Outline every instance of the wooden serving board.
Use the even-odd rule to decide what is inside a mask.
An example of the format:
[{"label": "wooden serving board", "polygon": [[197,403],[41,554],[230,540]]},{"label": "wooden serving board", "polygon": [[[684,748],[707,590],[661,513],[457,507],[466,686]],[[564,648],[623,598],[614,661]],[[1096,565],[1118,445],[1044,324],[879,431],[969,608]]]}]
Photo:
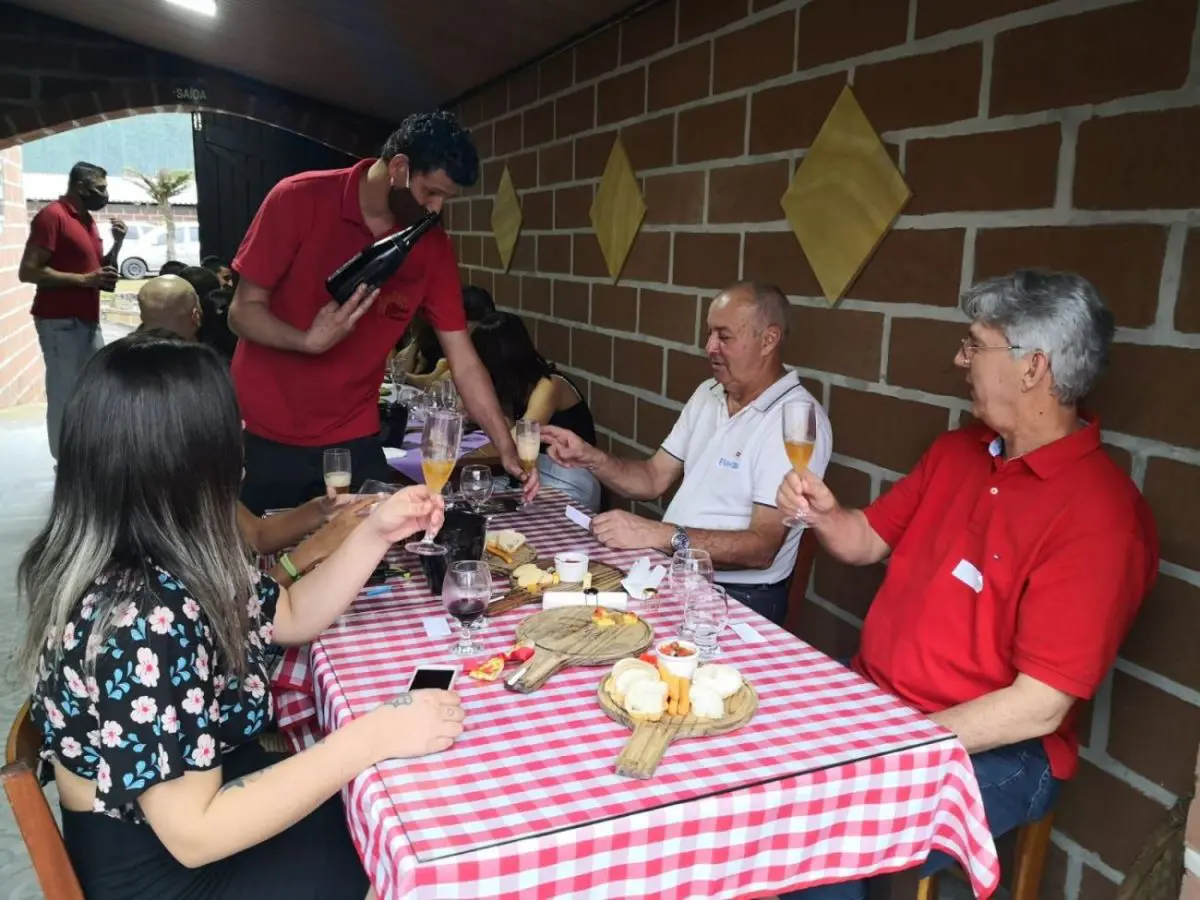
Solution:
[{"label": "wooden serving board", "polygon": [[[518,588],[514,583],[512,592],[491,603],[485,613],[490,617],[499,615],[528,604],[541,601],[543,593],[559,591],[582,591],[582,583],[563,583],[543,588]],[[620,570],[603,562],[591,561],[588,568],[592,576],[592,587],[598,591],[613,591],[621,589],[621,583],[626,574]],[[553,570],[553,559],[542,559],[535,562],[538,567],[548,571]]]},{"label": "wooden serving board", "polygon": [[744,683],[738,691],[725,701],[726,716],[718,720],[700,718],[691,713],[685,716],[665,714],[656,722],[637,722],[613,698],[606,687],[609,676],[605,676],[598,689],[598,698],[602,709],[613,720],[634,730],[633,735],[617,760],[615,768],[618,775],[646,780],[652,777],[668,746],[676,740],[720,735],[734,731],[750,721],[759,707],[757,693],[750,684]]},{"label": "wooden serving board", "polygon": [[601,666],[610,664],[623,657],[640,654],[653,642],[652,627],[640,616],[634,624],[600,628],[593,624],[592,617],[596,606],[576,606],[543,611],[529,616],[517,627],[516,640],[533,642],[535,654],[505,682],[508,689],[521,693],[530,693],[544,684],[548,678],[567,665]]},{"label": "wooden serving board", "polygon": [[490,570],[499,574],[508,575],[516,568],[522,565],[535,562],[537,555],[536,549],[526,542],[512,555],[513,563],[506,563],[504,559],[485,548],[485,559]]}]

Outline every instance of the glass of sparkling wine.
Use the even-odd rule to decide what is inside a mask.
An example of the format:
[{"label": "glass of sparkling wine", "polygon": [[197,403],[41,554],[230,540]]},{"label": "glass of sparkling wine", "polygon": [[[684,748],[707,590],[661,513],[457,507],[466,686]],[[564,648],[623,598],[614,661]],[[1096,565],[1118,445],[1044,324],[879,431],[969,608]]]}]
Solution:
[{"label": "glass of sparkling wine", "polygon": [[[450,477],[457,461],[461,438],[463,420],[461,414],[453,410],[436,409],[428,411],[424,420],[421,439],[422,467],[425,483],[432,495],[440,494]],[[405,546],[408,551],[421,555],[443,555],[447,553],[446,545],[435,543],[428,531],[420,542],[410,542]]]},{"label": "glass of sparkling wine", "polygon": [[323,467],[324,481],[327,489],[331,489],[338,494],[349,494],[351,484],[351,455],[348,449],[337,448],[324,451],[323,458]]},{"label": "glass of sparkling wine", "polygon": [[[784,445],[789,459],[796,473],[803,474],[807,469],[814,451],[817,429],[816,404],[807,400],[794,400],[784,404],[782,417]],[[802,516],[786,519],[784,524],[789,527],[806,524]]]},{"label": "glass of sparkling wine", "polygon": [[[519,458],[522,470],[527,474],[533,471],[536,467],[541,444],[540,435],[541,426],[539,422],[525,419],[521,419],[516,424],[516,441]],[[523,502],[522,509],[531,504]]]}]

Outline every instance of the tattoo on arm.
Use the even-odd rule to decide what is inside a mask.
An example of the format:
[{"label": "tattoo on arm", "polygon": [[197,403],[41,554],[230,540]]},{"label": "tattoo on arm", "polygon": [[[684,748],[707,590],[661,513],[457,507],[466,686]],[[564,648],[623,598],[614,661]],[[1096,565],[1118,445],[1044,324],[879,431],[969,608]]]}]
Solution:
[{"label": "tattoo on arm", "polygon": [[272,766],[247,775],[233,779],[225,784],[220,788],[219,793],[222,793],[228,790],[243,788],[249,784],[258,780],[268,771],[274,766]]},{"label": "tattoo on arm", "polygon": [[412,695],[408,692],[403,692],[387,702],[387,704],[396,707],[411,705],[413,701]]}]

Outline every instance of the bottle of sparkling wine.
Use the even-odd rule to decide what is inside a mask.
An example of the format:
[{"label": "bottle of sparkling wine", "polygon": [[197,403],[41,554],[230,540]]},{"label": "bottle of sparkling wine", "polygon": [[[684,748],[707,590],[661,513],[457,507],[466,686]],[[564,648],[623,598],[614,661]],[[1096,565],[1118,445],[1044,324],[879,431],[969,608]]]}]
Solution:
[{"label": "bottle of sparkling wine", "polygon": [[382,238],[353,257],[337,269],[326,281],[327,290],[340,305],[347,302],[359,286],[365,284],[372,288],[378,288],[397,272],[418,240],[437,223],[440,215],[436,212],[429,212],[417,222],[399,232]]}]

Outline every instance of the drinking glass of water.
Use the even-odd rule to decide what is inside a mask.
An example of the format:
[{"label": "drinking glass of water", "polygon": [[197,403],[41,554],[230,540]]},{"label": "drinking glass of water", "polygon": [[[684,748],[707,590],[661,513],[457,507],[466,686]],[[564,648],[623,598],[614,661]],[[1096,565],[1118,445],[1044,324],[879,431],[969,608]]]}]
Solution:
[{"label": "drinking glass of water", "polygon": [[327,489],[333,489],[336,494],[349,494],[351,484],[351,455],[349,449],[337,448],[323,451],[323,467],[324,481]]},{"label": "drinking glass of water", "polygon": [[692,637],[697,646],[701,661],[710,661],[720,655],[718,637],[728,622],[728,598],[724,587],[709,584],[706,589],[690,593],[685,600],[685,622]]},{"label": "drinking glass of water", "polygon": [[442,594],[443,605],[447,612],[456,619],[460,627],[459,642],[449,651],[456,656],[470,656],[481,652],[482,648],[472,635],[472,624],[483,616],[490,601],[492,588],[490,573],[486,563],[476,560],[454,562],[447,571]]},{"label": "drinking glass of water", "polygon": [[[706,551],[695,549],[687,549],[674,554],[669,575],[672,594],[684,602],[686,610],[687,599],[691,594],[704,590],[714,582],[714,568],[710,554]],[[680,636],[691,640],[690,627],[685,616],[680,628]]]}]

